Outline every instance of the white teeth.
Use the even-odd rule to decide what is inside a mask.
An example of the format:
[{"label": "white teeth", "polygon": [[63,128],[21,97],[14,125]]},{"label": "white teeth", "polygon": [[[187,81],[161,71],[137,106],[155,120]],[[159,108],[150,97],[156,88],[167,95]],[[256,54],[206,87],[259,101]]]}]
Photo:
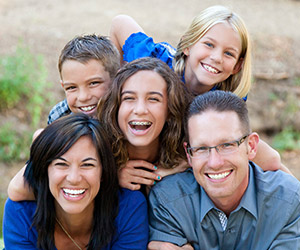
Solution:
[{"label": "white teeth", "polygon": [[85,189],[67,189],[65,188],[63,189],[64,193],[65,193],[70,196],[73,197],[77,196],[75,195],[80,195],[84,193],[85,191]]},{"label": "white teeth", "polygon": [[215,69],[209,66],[210,65],[203,64],[203,67],[208,71],[212,73],[217,73],[220,72]]},{"label": "white teeth", "polygon": [[133,121],[129,123],[132,125],[141,125],[139,126],[144,125],[151,125],[151,122],[145,122]]},{"label": "white teeth", "polygon": [[92,106],[82,107],[79,108],[82,109],[83,111],[87,111],[86,112],[91,110],[95,108],[95,105]]},{"label": "white teeth", "polygon": [[209,178],[217,180],[220,179],[227,177],[230,173],[230,171],[227,172],[226,172],[219,174],[208,174]]}]

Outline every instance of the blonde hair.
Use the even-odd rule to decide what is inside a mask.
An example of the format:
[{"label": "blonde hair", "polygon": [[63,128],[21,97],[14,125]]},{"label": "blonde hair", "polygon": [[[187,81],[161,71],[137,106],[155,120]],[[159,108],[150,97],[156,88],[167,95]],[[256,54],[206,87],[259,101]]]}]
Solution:
[{"label": "blonde hair", "polygon": [[241,70],[237,73],[231,76],[222,82],[217,84],[218,89],[226,91],[230,91],[241,97],[245,97],[249,92],[251,85],[251,46],[248,31],[242,19],[238,15],[227,8],[226,7],[217,5],[207,8],[194,18],[190,26],[181,38],[177,46],[177,50],[174,58],[173,65],[174,70],[178,75],[184,75],[186,54],[184,54],[184,50],[191,47],[201,39],[205,35],[208,30],[218,23],[227,22],[237,31],[241,39],[241,47],[242,45],[241,53],[238,60],[242,59],[243,61]]}]

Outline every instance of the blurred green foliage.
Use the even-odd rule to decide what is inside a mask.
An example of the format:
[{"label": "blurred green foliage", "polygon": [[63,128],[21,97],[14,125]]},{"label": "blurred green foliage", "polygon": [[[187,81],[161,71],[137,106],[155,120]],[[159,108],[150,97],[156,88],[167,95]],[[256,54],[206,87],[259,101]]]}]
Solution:
[{"label": "blurred green foliage", "polygon": [[1,121],[0,134],[0,159],[5,162],[23,160],[27,158],[33,130],[37,128],[43,111],[43,107],[49,107],[49,94],[46,90],[49,85],[46,80],[47,78],[47,73],[42,56],[32,54],[29,49],[21,44],[20,43],[13,55],[2,56],[0,59],[0,111],[9,114],[11,110],[16,109],[20,110],[24,116],[31,131],[20,131],[18,126],[14,126],[10,123]]},{"label": "blurred green foliage", "polygon": [[273,138],[273,142],[272,144],[275,149],[282,151],[287,150],[291,150],[300,149],[300,133],[299,131],[295,131],[292,127],[287,127],[284,129],[278,134]]}]

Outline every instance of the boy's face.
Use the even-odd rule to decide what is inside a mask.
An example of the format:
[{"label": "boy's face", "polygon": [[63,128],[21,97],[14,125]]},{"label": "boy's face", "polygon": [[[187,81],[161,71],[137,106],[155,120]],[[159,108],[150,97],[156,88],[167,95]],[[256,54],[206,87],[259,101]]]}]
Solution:
[{"label": "boy's face", "polygon": [[70,109],[73,113],[77,113],[81,112],[93,117],[96,117],[97,113],[97,105],[100,98],[106,93],[111,82],[111,79],[109,74],[104,68],[101,62],[94,59],[90,59],[86,64],[73,60],[67,60],[63,63],[61,72],[62,82],[61,82],[65,92],[68,104]]}]

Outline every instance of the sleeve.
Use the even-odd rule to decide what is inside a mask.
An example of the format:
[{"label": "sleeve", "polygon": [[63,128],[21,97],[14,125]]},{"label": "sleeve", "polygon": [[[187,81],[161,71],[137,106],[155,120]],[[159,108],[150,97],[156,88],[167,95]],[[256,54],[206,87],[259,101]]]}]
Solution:
[{"label": "sleeve", "polygon": [[150,231],[149,234],[149,241],[158,241],[169,242],[179,246],[182,246],[188,243],[187,239],[182,231],[180,224],[182,224],[177,220],[176,216],[173,216],[169,209],[162,204],[159,200],[158,192],[151,190],[149,197],[149,227]]},{"label": "sleeve", "polygon": [[146,200],[144,196],[141,192],[137,191],[131,191],[123,188],[122,199],[119,205],[119,213],[117,219],[117,236],[110,249],[115,250],[146,250],[148,242],[148,223],[147,204]]},{"label": "sleeve", "polygon": [[5,205],[3,221],[3,234],[5,249],[8,250],[26,250],[30,249],[32,250],[37,249],[36,244],[36,240],[35,242],[32,234],[31,225],[31,220],[28,215],[22,207],[23,202],[15,202],[8,199]]},{"label": "sleeve", "polygon": [[127,39],[122,49],[123,51],[123,60],[129,62],[139,58],[146,57],[152,57],[160,59],[164,62],[167,63],[170,68],[172,68],[172,62],[176,51],[174,47],[169,44],[164,42],[158,43],[154,43],[153,39],[145,34],[141,32],[135,33],[130,35]]},{"label": "sleeve", "polygon": [[292,212],[286,211],[285,212],[289,217],[286,224],[282,229],[275,239],[272,243],[270,248],[267,248],[272,250],[283,249],[300,249],[300,204],[299,193],[300,195],[299,184],[298,187],[298,191],[296,192],[296,196],[293,203],[292,203],[290,207]]},{"label": "sleeve", "polygon": [[67,115],[71,113],[71,110],[70,110],[66,99],[64,99],[64,100],[58,103],[53,107],[49,113],[48,117],[48,121],[47,123],[48,125],[52,123],[52,122],[65,115]]}]

